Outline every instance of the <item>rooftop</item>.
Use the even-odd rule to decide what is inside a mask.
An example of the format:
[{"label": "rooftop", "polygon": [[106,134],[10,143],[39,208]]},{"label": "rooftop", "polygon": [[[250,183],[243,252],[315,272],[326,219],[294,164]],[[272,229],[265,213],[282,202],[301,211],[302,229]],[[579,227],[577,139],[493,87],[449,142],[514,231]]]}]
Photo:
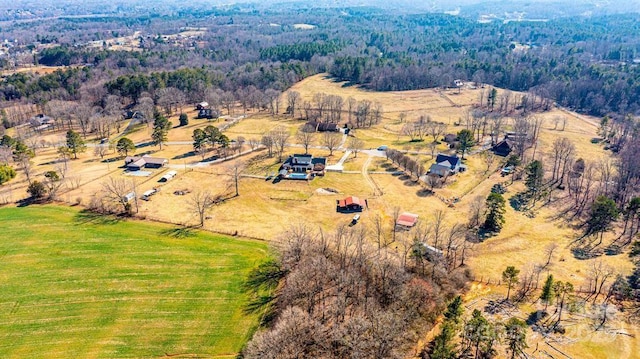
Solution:
[{"label": "rooftop", "polygon": [[401,213],[396,222],[397,225],[408,227],[413,227],[417,222],[418,216],[419,215],[406,212],[402,213],[402,215]]},{"label": "rooftop", "polygon": [[358,205],[362,207],[366,206],[365,205],[365,201],[355,196],[350,196],[338,201],[338,206],[341,207],[345,207],[353,205]]}]

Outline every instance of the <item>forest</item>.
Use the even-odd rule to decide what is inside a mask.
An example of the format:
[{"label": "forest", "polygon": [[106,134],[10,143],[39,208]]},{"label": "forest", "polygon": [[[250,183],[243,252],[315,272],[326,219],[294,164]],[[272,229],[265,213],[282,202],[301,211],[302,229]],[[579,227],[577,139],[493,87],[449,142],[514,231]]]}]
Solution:
[{"label": "forest", "polygon": [[[22,46],[11,48],[4,67],[23,62],[55,66],[85,66],[86,72],[52,76],[42,81],[38,76],[10,76],[3,79],[0,93],[5,100],[32,101],[55,88],[61,88],[57,99],[78,99],[79,95],[69,83],[84,81],[82,77],[91,75],[92,79],[85,87],[106,82],[110,93],[121,93],[136,102],[129,89],[116,89],[113,82],[125,84],[123,76],[141,75],[164,79],[150,81],[137,91],[152,91],[165,87],[176,87],[196,101],[193,82],[187,78],[198,72],[205,85],[232,91],[250,86],[263,90],[270,88],[281,91],[302,78],[326,71],[337,80],[344,80],[378,91],[408,90],[437,87],[453,87],[455,80],[486,84],[552,99],[560,105],[587,114],[618,119],[640,110],[640,91],[638,57],[640,21],[636,14],[567,18],[538,22],[499,22],[481,23],[467,18],[441,14],[388,14],[377,9],[359,8],[298,10],[293,15],[284,10],[251,10],[239,7],[180,13],[174,16],[107,17],[53,20],[47,25],[37,25],[55,38],[44,37],[25,31],[25,25],[19,23],[4,29],[8,38],[14,37]],[[86,41],[102,41],[119,36],[131,36],[137,29],[145,32],[139,36],[139,51],[118,51],[82,46]],[[159,34],[178,34],[185,24],[209,29],[196,37],[179,42],[163,40]],[[42,46],[42,50],[29,57],[24,53]],[[299,29],[294,24],[312,24],[310,28]]]}]

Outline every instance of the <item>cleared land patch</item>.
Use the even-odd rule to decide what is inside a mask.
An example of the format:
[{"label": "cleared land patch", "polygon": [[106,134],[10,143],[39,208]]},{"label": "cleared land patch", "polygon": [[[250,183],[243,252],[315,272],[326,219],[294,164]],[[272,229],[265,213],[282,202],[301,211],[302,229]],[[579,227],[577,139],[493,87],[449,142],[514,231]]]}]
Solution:
[{"label": "cleared land patch", "polygon": [[20,357],[111,357],[156,357],[175,354],[209,357],[234,354],[238,352],[257,323],[257,317],[243,312],[247,299],[241,287],[247,272],[266,258],[266,244],[137,221],[119,221],[110,217],[97,217],[74,209],[54,206],[0,209],[0,216],[4,229],[0,249],[0,290],[3,294],[0,300],[0,337],[0,354],[3,358]]}]

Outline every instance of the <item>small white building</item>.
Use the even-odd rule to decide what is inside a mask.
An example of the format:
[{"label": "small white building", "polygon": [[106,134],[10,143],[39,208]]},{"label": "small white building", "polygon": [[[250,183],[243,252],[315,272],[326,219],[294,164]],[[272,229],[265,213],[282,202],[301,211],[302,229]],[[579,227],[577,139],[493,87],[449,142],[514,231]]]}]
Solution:
[{"label": "small white building", "polygon": [[177,172],[173,170],[172,170],[170,171],[169,171],[160,178],[159,182],[166,182],[174,178],[177,174]]},{"label": "small white building", "polygon": [[133,200],[136,196],[135,192],[132,192],[128,193],[122,197],[123,202],[127,203]]}]

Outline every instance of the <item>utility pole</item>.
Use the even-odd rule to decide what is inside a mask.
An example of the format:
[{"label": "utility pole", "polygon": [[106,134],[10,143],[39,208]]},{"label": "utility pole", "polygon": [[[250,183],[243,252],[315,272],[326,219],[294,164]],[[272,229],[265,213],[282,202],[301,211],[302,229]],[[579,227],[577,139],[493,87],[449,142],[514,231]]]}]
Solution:
[{"label": "utility pole", "polygon": [[236,197],[239,196],[238,181],[238,166],[235,166],[235,185]]}]

